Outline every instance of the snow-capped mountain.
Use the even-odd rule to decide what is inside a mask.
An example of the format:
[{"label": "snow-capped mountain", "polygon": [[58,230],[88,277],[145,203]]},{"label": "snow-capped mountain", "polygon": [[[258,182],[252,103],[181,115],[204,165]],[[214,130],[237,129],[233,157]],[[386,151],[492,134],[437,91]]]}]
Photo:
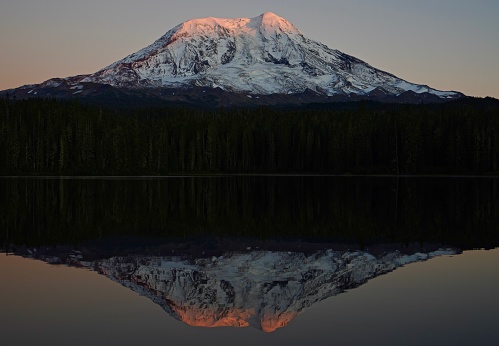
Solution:
[{"label": "snow-capped mountain", "polygon": [[456,92],[441,92],[423,85],[411,84],[392,75],[374,68],[362,61],[307,38],[292,24],[285,19],[269,12],[254,18],[223,19],[219,18],[194,19],[181,24],[169,31],[152,45],[117,62],[80,81],[108,84],[119,87],[173,87],[194,85],[214,88],[218,87],[233,92],[255,94],[277,94],[300,93],[309,89],[328,95],[341,94],[367,94],[378,88],[382,93],[399,94],[409,90],[418,93],[428,92],[443,97],[456,97]]},{"label": "snow-capped mountain", "polygon": [[96,90],[96,85],[107,85],[117,88],[130,90],[147,89],[151,90],[164,89],[188,90],[197,87],[212,89],[219,88],[230,93],[243,94],[253,99],[256,95],[295,94],[310,92],[325,96],[367,96],[371,98],[402,95],[407,92],[417,95],[429,95],[433,98],[450,99],[461,97],[461,93],[450,91],[438,91],[426,85],[413,84],[371,66],[363,61],[305,37],[293,24],[273,13],[268,12],[254,18],[238,18],[234,19],[208,18],[190,20],[173,28],[151,45],[112,64],[93,74],[89,75],[50,80],[37,86],[27,86],[20,88],[31,95],[60,94],[61,87],[67,87],[69,95],[85,94],[88,89]]},{"label": "snow-capped mountain", "polygon": [[253,327],[269,333],[287,325],[305,309],[323,300],[363,284],[373,278],[414,262],[427,260],[437,256],[457,254],[459,250],[448,248],[438,248],[429,252],[402,253],[396,250],[383,252],[323,250],[309,254],[294,252],[251,250],[235,253],[227,252],[220,256],[185,259],[181,257],[129,255],[86,261],[84,253],[74,252],[64,256],[58,255],[43,256],[32,250],[26,257],[38,258],[51,263],[62,263],[94,270],[147,298],[159,305],[174,318],[192,326],[207,327]]}]

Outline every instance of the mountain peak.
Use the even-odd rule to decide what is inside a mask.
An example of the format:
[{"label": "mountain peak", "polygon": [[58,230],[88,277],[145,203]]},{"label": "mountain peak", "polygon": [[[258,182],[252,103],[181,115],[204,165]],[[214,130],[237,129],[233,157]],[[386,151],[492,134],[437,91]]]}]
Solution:
[{"label": "mountain peak", "polygon": [[285,18],[281,17],[276,14],[272,12],[266,12],[258,16],[261,18],[262,22],[263,23],[270,24],[278,22],[288,22]]},{"label": "mountain peak", "polygon": [[294,25],[284,18],[279,16],[272,12],[265,12],[258,17],[261,21],[261,26],[264,28],[271,28],[275,30],[278,29],[286,33],[300,33],[298,29]]},{"label": "mountain peak", "polygon": [[221,18],[211,17],[191,19],[182,23],[175,28],[176,34],[191,35],[201,34],[205,35],[211,32],[216,32],[221,31],[232,32],[236,34],[246,33],[247,34],[270,31],[271,32],[300,33],[298,29],[286,19],[277,15],[272,12],[266,12],[254,18]]}]

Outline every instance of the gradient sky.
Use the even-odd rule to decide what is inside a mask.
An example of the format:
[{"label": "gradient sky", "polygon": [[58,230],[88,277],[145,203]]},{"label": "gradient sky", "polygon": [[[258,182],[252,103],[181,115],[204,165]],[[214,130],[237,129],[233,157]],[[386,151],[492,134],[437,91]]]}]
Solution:
[{"label": "gradient sky", "polygon": [[133,1],[129,0],[4,0],[0,8],[0,90],[44,81],[50,78],[92,73],[150,44],[176,25],[188,19],[213,16],[226,18],[243,17],[254,17],[264,12],[271,11],[289,20],[308,37],[363,60],[374,66],[414,83],[426,84],[441,90],[456,90],[472,96],[492,96],[499,99],[499,0],[308,0],[243,0],[186,0],[182,1],[154,0]]}]

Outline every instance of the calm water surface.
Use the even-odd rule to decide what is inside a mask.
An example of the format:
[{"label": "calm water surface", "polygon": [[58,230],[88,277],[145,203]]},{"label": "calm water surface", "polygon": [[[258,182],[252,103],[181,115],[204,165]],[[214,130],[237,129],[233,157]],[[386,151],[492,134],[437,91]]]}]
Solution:
[{"label": "calm water surface", "polygon": [[356,345],[360,344],[387,345],[413,344],[494,345],[499,342],[499,331],[496,327],[499,316],[499,228],[499,181],[494,179],[419,178],[245,177],[220,177],[216,178],[190,178],[106,180],[0,179],[0,243],[4,249],[0,256],[1,286],[0,336],[7,345],[86,345],[90,344],[123,345],[170,343],[178,345],[213,343],[224,345],[327,344]]}]

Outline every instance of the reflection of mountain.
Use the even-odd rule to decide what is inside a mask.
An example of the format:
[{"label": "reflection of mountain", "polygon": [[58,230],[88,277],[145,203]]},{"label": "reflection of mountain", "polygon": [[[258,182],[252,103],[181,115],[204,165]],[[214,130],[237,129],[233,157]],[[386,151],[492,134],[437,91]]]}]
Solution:
[{"label": "reflection of mountain", "polygon": [[[286,325],[302,311],[313,304],[365,283],[370,279],[393,270],[406,264],[431,258],[440,255],[457,253],[452,249],[441,249],[433,252],[425,253],[420,252],[409,255],[394,251],[376,255],[361,251],[321,251],[310,255],[288,252],[250,251],[243,253],[229,253],[219,257],[203,258],[189,261],[173,257],[149,257],[137,256],[117,257],[86,262],[78,255],[72,255],[65,261],[71,264],[91,268],[159,304],[166,311],[175,318],[193,326],[212,327],[224,326],[243,327],[250,326],[267,332],[271,332]],[[45,257],[46,262],[60,262],[61,258]]]}]

